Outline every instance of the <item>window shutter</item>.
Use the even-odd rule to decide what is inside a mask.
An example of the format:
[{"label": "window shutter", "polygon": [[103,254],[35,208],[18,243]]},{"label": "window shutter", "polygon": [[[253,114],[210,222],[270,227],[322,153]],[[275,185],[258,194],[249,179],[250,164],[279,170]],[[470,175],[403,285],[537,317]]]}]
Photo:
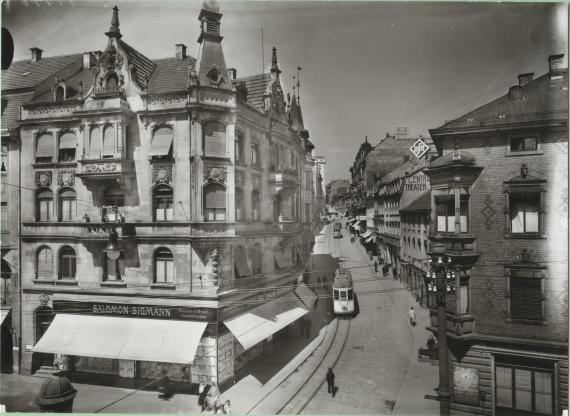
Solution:
[{"label": "window shutter", "polygon": [[542,319],[542,306],[541,283],[540,279],[526,278],[511,278],[511,314],[512,318],[530,319],[538,320]]},{"label": "window shutter", "polygon": [[69,132],[64,134],[60,137],[59,144],[59,149],[74,149],[76,148],[77,140],[75,134]]},{"label": "window shutter", "polygon": [[210,123],[204,127],[204,151],[206,156],[211,156],[226,157],[226,136],[225,127],[218,123]]},{"label": "window shutter", "polygon": [[48,134],[44,134],[39,137],[37,141],[36,152],[36,157],[53,157],[53,140],[52,136]]},{"label": "window shutter", "polygon": [[172,145],[173,137],[173,132],[171,128],[167,127],[161,127],[154,132],[151,148],[149,152],[149,156],[167,156],[169,153]]},{"label": "window shutter", "polygon": [[103,144],[103,155],[114,155],[115,151],[115,136],[114,127],[112,126],[107,126],[104,131]]},{"label": "window shutter", "polygon": [[209,186],[206,192],[206,196],[205,201],[207,209],[225,209],[226,204],[225,197],[225,190],[223,187],[214,185],[215,186]]},{"label": "window shutter", "polygon": [[96,159],[100,158],[101,152],[101,132],[100,128],[96,127],[91,130],[90,140],[89,153],[89,157],[92,159]]}]

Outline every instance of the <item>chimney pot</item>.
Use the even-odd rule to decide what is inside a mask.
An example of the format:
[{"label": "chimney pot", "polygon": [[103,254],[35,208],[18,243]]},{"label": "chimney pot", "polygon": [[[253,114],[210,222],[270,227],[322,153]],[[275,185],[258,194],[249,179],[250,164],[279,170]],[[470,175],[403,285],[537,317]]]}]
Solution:
[{"label": "chimney pot", "polygon": [[186,49],[187,49],[186,45],[180,43],[175,45],[175,54],[176,60],[182,60],[186,59]]},{"label": "chimney pot", "polygon": [[519,86],[521,87],[525,85],[534,79],[534,73],[526,73],[522,74],[519,74],[518,76]]},{"label": "chimney pot", "polygon": [[35,47],[31,47],[33,48],[30,48],[31,54],[31,61],[34,62],[38,61],[41,59],[43,50],[39,48]]},{"label": "chimney pot", "polygon": [[563,63],[564,54],[559,54],[555,55],[550,55],[548,59],[549,65],[549,75],[551,79],[557,79],[562,78],[562,73],[564,68]]},{"label": "chimney pot", "polygon": [[97,52],[86,52],[84,53],[83,54],[83,67],[84,69],[88,69],[92,68],[95,64],[96,62],[96,58],[95,53]]},{"label": "chimney pot", "polygon": [[237,70],[234,68],[228,68],[228,75],[231,80],[235,80],[237,77]]}]

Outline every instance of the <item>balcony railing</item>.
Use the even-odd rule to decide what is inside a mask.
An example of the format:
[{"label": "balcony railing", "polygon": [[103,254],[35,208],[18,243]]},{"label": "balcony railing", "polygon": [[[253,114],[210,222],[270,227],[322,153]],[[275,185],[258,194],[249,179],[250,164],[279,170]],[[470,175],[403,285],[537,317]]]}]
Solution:
[{"label": "balcony railing", "polygon": [[129,174],[131,162],[123,158],[114,158],[88,159],[84,158],[79,160],[80,164],[78,176],[88,178],[99,178],[120,177],[127,173]]}]

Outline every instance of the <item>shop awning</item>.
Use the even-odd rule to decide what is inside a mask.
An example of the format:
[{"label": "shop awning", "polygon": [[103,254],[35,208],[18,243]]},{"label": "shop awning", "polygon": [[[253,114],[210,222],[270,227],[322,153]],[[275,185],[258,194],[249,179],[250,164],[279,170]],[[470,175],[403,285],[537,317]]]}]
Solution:
[{"label": "shop awning", "polygon": [[33,352],[56,353],[79,356],[187,364],[192,363],[199,343],[207,324],[206,322],[163,320],[66,314],[57,314],[45,333],[32,349]]},{"label": "shop awning", "polygon": [[75,134],[71,133],[66,133],[60,137],[59,142],[59,149],[75,149],[77,146],[77,140]]},{"label": "shop awning", "polygon": [[367,231],[362,234],[361,235],[362,238],[367,238],[371,235],[371,231]]},{"label": "shop awning", "polygon": [[304,284],[300,284],[295,291],[295,293],[304,304],[309,308],[313,308],[315,303],[317,299],[317,295],[307,286]]},{"label": "shop awning", "polygon": [[166,156],[169,154],[173,139],[173,135],[171,129],[160,129],[155,132],[151,145],[149,152],[149,156]]},{"label": "shop awning", "polygon": [[233,334],[241,345],[246,350],[277,332],[306,314],[309,310],[292,292],[282,297],[256,307],[249,311],[224,321],[224,323]]}]

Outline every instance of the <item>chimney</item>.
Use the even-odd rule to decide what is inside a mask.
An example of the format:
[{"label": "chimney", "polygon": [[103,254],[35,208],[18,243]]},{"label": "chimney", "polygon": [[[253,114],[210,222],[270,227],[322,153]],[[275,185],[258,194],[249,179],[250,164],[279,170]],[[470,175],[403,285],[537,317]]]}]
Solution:
[{"label": "chimney", "polygon": [[556,55],[550,55],[548,59],[549,65],[549,75],[551,80],[556,79],[561,79],[563,71],[563,62],[564,54],[558,54]]},{"label": "chimney", "polygon": [[519,85],[521,87],[532,81],[534,77],[534,73],[523,73],[525,74],[520,74],[518,75]]},{"label": "chimney", "polygon": [[186,59],[187,55],[186,54],[186,49],[187,49],[186,45],[180,43],[175,45],[175,56],[178,61]]},{"label": "chimney", "polygon": [[237,77],[237,70],[234,68],[228,68],[228,75],[231,80],[235,80]]},{"label": "chimney", "polygon": [[35,62],[40,60],[41,59],[43,50],[40,50],[42,49],[35,47],[33,47],[29,49],[32,52],[31,57],[31,62]]},{"label": "chimney", "polygon": [[92,68],[95,64],[96,62],[96,58],[94,54],[94,52],[87,52],[83,53],[83,69],[88,69]]}]

